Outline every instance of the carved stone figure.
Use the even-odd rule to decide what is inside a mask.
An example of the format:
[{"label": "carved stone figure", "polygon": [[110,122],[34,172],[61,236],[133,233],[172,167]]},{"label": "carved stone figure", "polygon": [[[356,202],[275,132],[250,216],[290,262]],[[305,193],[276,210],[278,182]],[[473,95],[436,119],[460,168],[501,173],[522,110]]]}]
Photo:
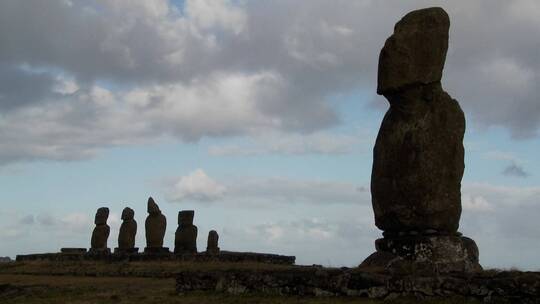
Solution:
[{"label": "carved stone figure", "polygon": [[194,211],[192,210],[185,210],[179,212],[178,217],[178,227],[175,234],[175,246],[174,253],[176,254],[197,253],[197,248],[196,241],[198,232],[197,227],[193,225]]},{"label": "carved stone figure", "polygon": [[214,255],[219,254],[220,250],[220,248],[218,246],[219,237],[218,233],[214,230],[211,230],[208,235],[207,246],[206,253],[212,255]]},{"label": "carved stone figure", "polygon": [[145,248],[145,252],[152,253],[160,253],[165,251],[169,252],[167,248],[163,247],[163,242],[165,234],[166,228],[167,223],[166,218],[161,212],[158,205],[155,202],[152,197],[149,197],[147,209],[148,215],[145,222],[145,227],[147,247]]},{"label": "carved stone figure", "polygon": [[441,81],[448,45],[450,18],[442,8],[427,8],[408,13],[395,26],[393,35],[388,38],[380,53],[379,62],[377,93],[385,97],[390,105],[381,125],[374,149],[371,189],[376,226],[383,231],[384,238],[376,241],[377,253],[366,260],[364,264],[384,264],[395,258],[411,261],[427,261],[441,271],[469,271],[478,269],[478,249],[471,239],[460,237],[457,232],[461,211],[461,181],[464,170],[464,154],[463,139],[465,128],[465,117],[457,101],[451,98],[442,88]]},{"label": "carved stone figure", "polygon": [[96,252],[111,251],[107,247],[107,242],[110,232],[110,228],[107,224],[107,220],[109,215],[109,208],[103,207],[97,210],[95,217],[95,227],[92,234],[91,241],[91,247],[90,252]]},{"label": "carved stone figure", "polygon": [[120,228],[118,239],[118,248],[115,249],[115,252],[122,253],[134,253],[138,251],[138,248],[135,248],[135,239],[137,231],[137,223],[134,219],[134,210],[128,207],[123,210],[121,218],[123,221]]}]

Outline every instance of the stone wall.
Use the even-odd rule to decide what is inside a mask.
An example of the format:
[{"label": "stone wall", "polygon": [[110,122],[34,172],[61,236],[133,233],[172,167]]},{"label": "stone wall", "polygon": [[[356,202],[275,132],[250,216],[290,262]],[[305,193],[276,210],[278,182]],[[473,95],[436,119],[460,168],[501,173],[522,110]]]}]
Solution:
[{"label": "stone wall", "polygon": [[179,294],[192,291],[214,291],[234,294],[253,293],[259,293],[281,295],[338,296],[348,296],[365,297],[381,299],[392,299],[400,297],[411,296],[421,299],[454,296],[478,299],[488,303],[540,303],[540,272],[507,272],[486,271],[468,275],[462,274],[448,274],[436,276],[408,275],[400,276],[346,269],[331,269],[319,267],[304,267],[298,266],[293,269],[262,270],[194,271],[183,271],[178,274],[176,280],[176,289]]},{"label": "stone wall", "polygon": [[206,262],[249,262],[264,263],[286,265],[293,265],[295,262],[295,256],[288,256],[272,254],[245,252],[240,252],[222,251],[218,254],[207,254],[203,253],[179,255],[171,253],[159,254],[148,254],[142,253],[124,254],[110,253],[99,254],[89,253],[72,249],[67,252],[38,254],[20,255],[16,256],[16,261],[37,261],[41,260],[54,261],[72,261],[85,260],[108,261],[153,261],[157,260],[164,261],[183,261]]}]

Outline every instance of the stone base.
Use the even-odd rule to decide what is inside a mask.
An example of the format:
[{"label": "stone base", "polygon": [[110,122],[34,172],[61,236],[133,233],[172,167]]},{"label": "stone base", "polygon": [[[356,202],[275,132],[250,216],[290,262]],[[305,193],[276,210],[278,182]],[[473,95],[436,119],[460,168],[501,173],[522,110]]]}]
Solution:
[{"label": "stone base", "polygon": [[174,254],[177,255],[193,255],[198,253],[195,249],[195,251],[183,249],[179,249],[175,248],[174,250]]},{"label": "stone base", "polygon": [[90,248],[86,254],[87,255],[95,258],[99,258],[109,256],[111,255],[111,251],[110,248]]},{"label": "stone base", "polygon": [[216,248],[207,248],[206,252],[204,252],[208,255],[218,255],[220,252],[220,248],[218,247]]},{"label": "stone base", "polygon": [[169,248],[167,247],[145,247],[144,252],[144,254],[158,255],[161,254],[170,254]]},{"label": "stone base", "polygon": [[454,235],[432,235],[428,236],[411,236],[387,237],[376,240],[375,245],[377,251],[364,260],[360,267],[382,267],[385,271],[394,272],[405,272],[405,273],[417,271],[424,272],[444,273],[455,272],[465,272],[469,273],[482,270],[479,260],[479,256],[478,247],[472,239],[465,237]]},{"label": "stone base", "polygon": [[140,249],[136,247],[134,248],[118,248],[118,247],[114,249],[114,253],[117,254],[137,254],[139,250]]},{"label": "stone base", "polygon": [[61,253],[66,254],[85,254],[87,251],[87,249],[85,248],[61,248]]}]

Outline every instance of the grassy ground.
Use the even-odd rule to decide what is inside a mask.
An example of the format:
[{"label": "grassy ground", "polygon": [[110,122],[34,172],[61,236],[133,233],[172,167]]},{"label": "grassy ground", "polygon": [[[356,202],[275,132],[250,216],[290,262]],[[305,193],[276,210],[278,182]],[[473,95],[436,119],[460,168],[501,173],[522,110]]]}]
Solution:
[{"label": "grassy ground", "polygon": [[[291,266],[245,263],[204,263],[144,262],[120,263],[92,262],[53,262],[41,261],[39,262],[21,262],[5,264],[0,264],[0,303],[4,304],[71,303],[75,304],[108,303],[173,303],[196,304],[218,303],[231,304],[254,303],[267,304],[278,303],[289,304],[296,303],[300,304],[307,303],[319,304],[324,303],[338,303],[378,304],[383,302],[361,298],[344,298],[286,297],[262,295],[231,295],[216,293],[190,293],[178,296],[175,291],[174,273],[181,270],[216,270],[239,269],[261,270],[268,269],[283,269],[298,268]],[[422,302],[428,304],[439,304],[478,303],[476,302],[467,302],[461,299],[448,299]],[[420,303],[415,300],[400,299],[396,301],[388,301],[383,303]]]},{"label": "grassy ground", "polygon": [[[176,295],[174,288],[174,279],[170,278],[105,277],[80,277],[70,276],[20,275],[0,274],[0,303],[7,304],[27,304],[60,303],[86,304],[97,303],[103,304],[112,303],[172,303],[195,304],[220,303],[228,304],[257,303],[264,304],[281,303],[286,304],[299,303],[310,303],[314,304],[331,303],[342,304],[340,303],[377,304],[383,302],[360,298],[325,298],[303,297],[285,297],[261,295],[236,296],[223,294],[209,293],[191,293],[183,295]],[[466,302],[460,299],[447,299],[421,302],[428,304],[440,304],[477,303],[475,302]],[[383,303],[420,303],[415,300],[402,299]]]}]

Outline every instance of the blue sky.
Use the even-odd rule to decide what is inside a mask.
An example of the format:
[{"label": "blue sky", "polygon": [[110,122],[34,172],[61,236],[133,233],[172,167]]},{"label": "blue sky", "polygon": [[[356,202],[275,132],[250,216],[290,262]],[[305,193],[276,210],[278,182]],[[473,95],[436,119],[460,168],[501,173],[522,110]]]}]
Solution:
[{"label": "blue sky", "polygon": [[[442,85],[461,105],[466,114],[466,169],[462,184],[463,212],[460,231],[477,241],[484,267],[540,269],[537,253],[540,249],[539,163],[537,159],[540,112],[537,85],[540,74],[540,57],[530,49],[540,46],[527,35],[539,31],[540,6],[534,1],[487,1],[469,2],[413,1],[402,4],[372,1],[349,2],[299,1],[293,9],[290,2],[230,1],[111,1],[55,1],[27,4],[11,0],[0,4],[0,18],[10,24],[12,31],[0,30],[0,79],[9,79],[9,85],[0,85],[0,256],[36,252],[53,252],[64,246],[88,247],[96,208],[103,206],[111,208],[109,247],[115,247],[121,212],[126,205],[134,208],[139,226],[137,245],[142,248],[147,196],[153,196],[169,220],[165,242],[172,248],[178,210],[195,209],[199,251],[204,249],[208,230],[217,229],[222,250],[256,251],[296,255],[298,263],[355,266],[374,250],[373,242],[381,233],[374,227],[369,190],[373,143],[388,103],[375,93],[377,54],[397,21],[409,10],[441,4],[449,13],[452,21],[450,47]],[[502,28],[487,29],[486,15],[497,16]],[[34,16],[21,24],[21,15]]]}]

